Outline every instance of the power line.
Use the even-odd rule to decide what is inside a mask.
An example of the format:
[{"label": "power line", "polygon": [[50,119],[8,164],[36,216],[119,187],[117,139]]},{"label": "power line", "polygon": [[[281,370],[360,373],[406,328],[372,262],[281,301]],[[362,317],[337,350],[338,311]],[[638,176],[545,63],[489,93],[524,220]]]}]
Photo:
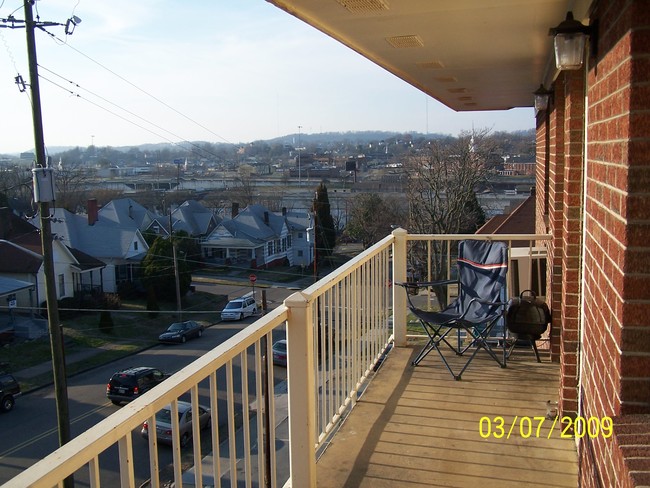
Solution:
[{"label": "power line", "polygon": [[83,97],[79,94],[71,91],[47,78],[46,78],[41,75],[39,75],[40,78],[69,93],[74,96],[87,102],[108,113],[121,119],[158,137],[165,140],[171,144],[175,145],[178,144],[166,137],[153,131],[150,129],[133,121],[90,100]]},{"label": "power line", "polygon": [[127,84],[156,101],[197,126],[210,133],[219,139],[230,144],[235,144],[202,124],[189,117],[159,98],[136,85],[124,77],[83,52],[60,39],[54,34],[42,29],[53,38],[60,42],[87,59],[96,64],[116,77]]},{"label": "power line", "polygon": [[[137,114],[80,85],[77,83],[39,64],[39,67],[79,89],[83,90],[105,102],[150,125],[167,133],[176,138],[205,153],[218,158],[220,156],[192,142]],[[181,143],[175,142],[170,139],[128,119],[92,101],[78,93],[68,89],[40,75],[39,76],[43,79],[67,92],[75,97],[83,100],[119,118],[153,134],[169,142],[174,145],[180,145]]]}]

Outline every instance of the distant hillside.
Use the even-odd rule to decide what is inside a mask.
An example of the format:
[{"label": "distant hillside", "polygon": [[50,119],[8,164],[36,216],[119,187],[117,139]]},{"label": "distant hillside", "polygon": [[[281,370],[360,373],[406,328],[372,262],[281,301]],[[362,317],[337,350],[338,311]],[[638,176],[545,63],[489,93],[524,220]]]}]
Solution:
[{"label": "distant hillside", "polygon": [[[189,150],[207,145],[232,147],[254,143],[264,143],[269,145],[282,144],[297,145],[299,140],[302,145],[317,145],[330,146],[334,144],[358,144],[365,145],[371,142],[394,140],[441,139],[453,136],[446,134],[425,134],[416,132],[366,131],[354,131],[350,132],[335,132],[290,134],[266,140],[258,140],[245,143],[230,144],[221,142],[193,141],[185,141],[177,143],[146,143],[135,146],[107,146],[114,150],[125,153],[134,148],[144,152],[185,149]],[[48,155],[55,156],[79,146],[47,146]],[[535,129],[507,132],[499,132],[505,134],[514,134],[518,136],[526,136],[534,138]],[[16,157],[20,154],[2,154],[0,157]],[[34,152],[32,149],[23,152]]]}]

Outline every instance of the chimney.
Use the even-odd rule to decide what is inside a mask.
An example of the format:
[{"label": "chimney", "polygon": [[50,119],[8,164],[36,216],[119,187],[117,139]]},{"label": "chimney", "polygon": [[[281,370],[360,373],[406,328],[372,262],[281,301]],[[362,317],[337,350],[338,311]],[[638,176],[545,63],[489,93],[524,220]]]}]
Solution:
[{"label": "chimney", "polygon": [[97,199],[93,198],[88,200],[87,205],[88,220],[88,224],[92,226],[96,222],[98,221],[98,208]]},{"label": "chimney", "polygon": [[268,211],[264,211],[264,223],[267,225],[269,225],[269,213]]},{"label": "chimney", "polygon": [[231,218],[234,218],[238,215],[239,211],[239,203],[237,202],[232,202]]},{"label": "chimney", "polygon": [[287,208],[286,207],[282,207],[282,216],[286,216],[287,212]]}]

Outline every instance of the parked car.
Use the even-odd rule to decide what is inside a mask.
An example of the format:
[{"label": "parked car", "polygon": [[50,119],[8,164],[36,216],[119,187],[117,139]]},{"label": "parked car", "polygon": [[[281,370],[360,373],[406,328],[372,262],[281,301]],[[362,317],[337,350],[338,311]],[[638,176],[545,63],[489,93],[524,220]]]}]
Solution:
[{"label": "parked car", "polygon": [[[192,420],[198,416],[200,429],[204,429],[209,425],[210,419],[210,410],[206,407],[199,405],[197,415],[192,409],[191,403],[178,400],[179,430],[180,446],[186,446],[192,437]],[[171,422],[172,414],[171,405],[168,405],[155,414],[156,424],[156,432],[158,441],[162,443],[172,444],[172,429]],[[149,432],[148,422],[146,420],[142,426],[141,433],[142,437],[148,438]]]},{"label": "parked car", "polygon": [[159,341],[166,343],[185,343],[188,339],[196,337],[201,337],[204,329],[203,325],[191,320],[187,320],[189,321],[172,323],[166,331],[159,336]]},{"label": "parked car", "polygon": [[130,367],[113,374],[108,383],[106,389],[106,395],[114,404],[118,405],[124,402],[129,402],[137,398],[160,383],[169,376],[157,368],[149,367]]},{"label": "parked car", "polygon": [[0,411],[7,412],[13,409],[15,402],[15,398],[21,395],[21,391],[20,386],[14,376],[7,372],[0,371]]},{"label": "parked car", "polygon": [[257,306],[254,297],[250,296],[246,296],[231,300],[221,312],[221,316],[222,320],[240,320],[257,312]]},{"label": "parked car", "polygon": [[273,357],[273,363],[277,365],[283,366],[287,366],[287,341],[284,339],[275,342],[272,347]]}]

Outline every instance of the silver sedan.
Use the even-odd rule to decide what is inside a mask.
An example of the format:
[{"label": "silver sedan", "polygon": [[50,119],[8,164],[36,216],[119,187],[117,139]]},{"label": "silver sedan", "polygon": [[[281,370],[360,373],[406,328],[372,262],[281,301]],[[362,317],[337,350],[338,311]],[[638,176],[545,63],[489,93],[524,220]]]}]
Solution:
[{"label": "silver sedan", "polygon": [[[192,409],[191,403],[178,400],[179,430],[180,446],[186,446],[192,438],[192,424],[193,418],[198,418],[200,429],[206,428],[210,421],[210,411],[207,407],[199,406],[196,415]],[[157,438],[159,442],[172,445],[172,427],[171,423],[172,415],[171,405],[168,405],[155,414]],[[148,422],[145,421],[142,427],[141,434],[144,438],[148,438],[149,430]]]}]

